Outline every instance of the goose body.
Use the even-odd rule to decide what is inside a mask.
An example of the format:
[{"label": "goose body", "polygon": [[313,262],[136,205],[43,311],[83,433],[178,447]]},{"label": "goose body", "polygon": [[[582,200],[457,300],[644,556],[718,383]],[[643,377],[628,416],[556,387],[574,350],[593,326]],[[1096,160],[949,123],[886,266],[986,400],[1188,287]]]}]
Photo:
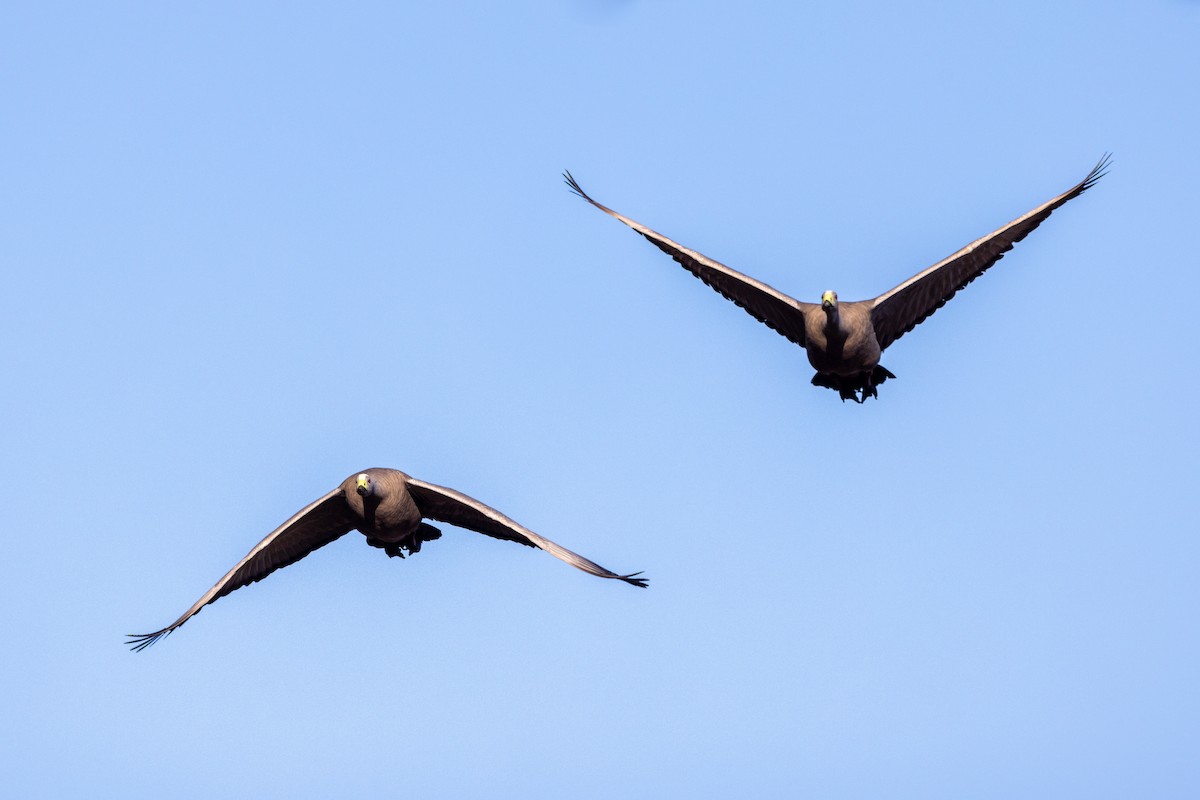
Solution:
[{"label": "goose body", "polygon": [[870,308],[868,303],[854,302],[841,304],[830,314],[812,313],[805,315],[805,349],[810,363],[817,372],[842,377],[850,377],[873,369],[878,365],[882,352],[870,322]]},{"label": "goose body", "polygon": [[[347,478],[340,488],[350,513],[356,520],[355,529],[364,534],[369,545],[383,549],[392,557],[419,552],[422,543],[441,536],[432,526],[425,525],[424,538],[421,531],[423,515],[409,489],[410,477],[399,470],[373,468]],[[359,492],[363,476],[367,477],[367,485],[375,484],[376,492]]]}]

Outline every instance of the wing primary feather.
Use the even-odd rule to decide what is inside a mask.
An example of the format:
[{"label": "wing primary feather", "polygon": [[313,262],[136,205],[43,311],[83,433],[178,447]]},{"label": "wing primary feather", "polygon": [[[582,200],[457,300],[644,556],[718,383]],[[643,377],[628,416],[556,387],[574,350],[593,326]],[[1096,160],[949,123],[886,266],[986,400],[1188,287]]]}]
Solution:
[{"label": "wing primary feather", "polygon": [[170,635],[174,630],[171,628],[166,628],[150,634],[127,634],[128,640],[125,644],[131,646],[134,652],[139,652],[151,646],[163,638]]},{"label": "wing primary feather", "polygon": [[1112,157],[1112,152],[1106,152],[1083,182],[1079,192],[1085,191],[1095,184],[1098,180],[1106,175],[1111,167]]},{"label": "wing primary feather", "polygon": [[564,180],[572,192],[586,200],[592,201],[581,188],[568,170],[564,170],[563,174]]}]

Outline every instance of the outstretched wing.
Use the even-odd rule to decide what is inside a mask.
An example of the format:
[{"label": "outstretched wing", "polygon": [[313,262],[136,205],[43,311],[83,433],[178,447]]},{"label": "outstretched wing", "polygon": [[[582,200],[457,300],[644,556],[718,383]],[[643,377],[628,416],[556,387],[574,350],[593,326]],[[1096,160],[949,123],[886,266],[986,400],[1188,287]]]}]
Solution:
[{"label": "outstretched wing", "polygon": [[539,548],[575,567],[598,577],[621,580],[635,586],[647,587],[647,579],[637,577],[641,572],[625,575],[617,574],[529,530],[492,508],[466,495],[451,489],[422,481],[409,477],[408,488],[423,516],[497,538]]},{"label": "outstretched wing", "polygon": [[130,634],[127,642],[136,652],[144,649],[182,625],[207,605],[237,589],[264,578],[275,570],[291,564],[319,548],[332,542],[354,528],[354,518],[345,501],[342,487],[340,487],[307,506],[289,519],[255,546],[245,557],[176,621],[163,629],[147,634]]},{"label": "outstretched wing", "polygon": [[800,346],[805,346],[804,312],[817,308],[815,304],[802,303],[766,284],[749,277],[703,255],[691,250],[595,201],[585,193],[569,172],[564,172],[564,179],[573,192],[597,208],[621,221],[669,255],[687,270],[725,297],[744,309],[756,319]]},{"label": "outstretched wing", "polygon": [[934,313],[959,291],[1003,257],[1006,252],[1036,228],[1057,208],[1086,191],[1105,174],[1112,156],[1107,153],[1083,180],[1072,188],[921,272],[873,301],[872,320],[880,347],[885,348]]}]

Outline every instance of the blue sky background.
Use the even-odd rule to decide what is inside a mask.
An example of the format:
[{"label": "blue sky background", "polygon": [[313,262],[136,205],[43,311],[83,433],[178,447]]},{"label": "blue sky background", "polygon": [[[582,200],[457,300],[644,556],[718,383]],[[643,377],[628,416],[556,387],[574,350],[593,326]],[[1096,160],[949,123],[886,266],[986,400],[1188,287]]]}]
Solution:
[{"label": "blue sky background", "polygon": [[[1189,2],[822,3],[588,2],[493,4],[30,4],[5,8],[0,25],[0,199],[3,538],[0,589],[6,731],[0,766],[13,796],[122,796],[699,797],[1195,797],[1200,790],[1197,606],[1195,318],[1200,4]],[[802,299],[871,297],[1075,183],[1109,149],[1114,169],[883,358],[898,378],[861,408],[811,386],[805,354],[706,288],[637,236],[569,194],[558,176],[567,167],[599,201]],[[132,656],[120,635],[167,625],[275,525],[354,471],[378,464],[461,489],[614,570],[648,572],[648,592],[589,577],[543,554],[455,529],[408,561],[386,559],[356,534],[208,608],[168,641]]]}]

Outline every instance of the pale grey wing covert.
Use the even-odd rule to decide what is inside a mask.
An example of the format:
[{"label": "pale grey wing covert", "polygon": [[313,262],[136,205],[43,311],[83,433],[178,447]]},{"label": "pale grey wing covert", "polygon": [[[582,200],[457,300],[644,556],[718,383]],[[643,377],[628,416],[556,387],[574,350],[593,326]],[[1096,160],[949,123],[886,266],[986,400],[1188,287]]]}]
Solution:
[{"label": "pale grey wing covert", "polygon": [[176,621],[163,629],[147,634],[130,634],[127,643],[136,651],[140,651],[181,626],[208,604],[244,586],[262,579],[276,570],[296,562],[312,552],[336,540],[354,528],[356,520],[346,504],[342,488],[339,487],[305,507],[285,522],[253,548],[245,557]]},{"label": "pale grey wing covert", "polygon": [[646,587],[647,579],[638,577],[641,573],[623,575],[615,573],[527,529],[498,511],[464,494],[448,488],[409,478],[408,488],[423,516],[497,538],[539,548],[575,567],[598,577],[621,580],[635,586]]},{"label": "pale grey wing covert", "polygon": [[1083,180],[1070,189],[997,230],[974,242],[873,300],[872,319],[880,349],[884,349],[930,316],[963,288],[1002,258],[1004,254],[1041,224],[1054,210],[1086,191],[1105,174],[1112,157],[1107,153]]},{"label": "pale grey wing covert", "polygon": [[805,346],[805,331],[804,314],[817,308],[815,304],[803,303],[765,284],[685,247],[641,224],[597,202],[585,193],[568,171],[563,176],[572,191],[595,207],[619,220],[647,239],[710,287],[745,310],[756,319],[800,346]]}]

